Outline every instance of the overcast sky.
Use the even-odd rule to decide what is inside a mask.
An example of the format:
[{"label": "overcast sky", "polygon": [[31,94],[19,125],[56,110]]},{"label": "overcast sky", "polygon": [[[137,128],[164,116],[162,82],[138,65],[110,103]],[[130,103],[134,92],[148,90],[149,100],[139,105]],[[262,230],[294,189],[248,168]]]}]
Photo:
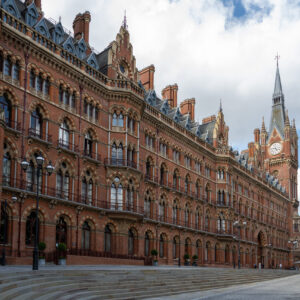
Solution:
[{"label": "overcast sky", "polygon": [[295,117],[298,130],[300,126],[300,0],[149,0],[43,0],[42,5],[46,15],[56,20],[61,16],[64,27],[72,30],[72,21],[78,12],[90,11],[92,18],[90,29],[90,43],[96,50],[101,51],[114,39],[119,30],[126,9],[129,30],[138,69],[154,64],[156,69],[155,76],[155,90],[160,94],[162,88],[169,84],[177,83],[179,87],[179,101],[192,97],[196,97],[196,119],[199,120],[218,111],[220,99],[222,99],[225,120],[230,128],[229,134],[230,144],[235,148],[241,150],[247,147],[248,142],[253,141],[253,129],[261,126],[263,115],[268,128],[270,117],[276,67],[275,56],[278,52],[280,56],[279,64],[286,105],[291,120]]}]

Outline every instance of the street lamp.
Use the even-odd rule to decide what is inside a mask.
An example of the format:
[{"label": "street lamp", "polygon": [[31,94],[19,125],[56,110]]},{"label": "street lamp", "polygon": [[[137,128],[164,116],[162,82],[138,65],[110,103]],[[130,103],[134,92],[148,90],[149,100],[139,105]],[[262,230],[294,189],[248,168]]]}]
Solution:
[{"label": "street lamp", "polygon": [[[3,220],[1,217],[1,223],[3,226],[4,233],[3,238],[3,243],[2,254],[1,265],[4,266],[6,265],[6,250],[5,246],[7,237],[6,233],[7,229],[7,201],[5,198],[4,207]],[[1,209],[2,207],[2,201],[1,203]]]},{"label": "street lamp", "polygon": [[[241,261],[240,257],[241,259],[240,244],[240,237],[241,239],[240,232],[237,237],[238,237],[238,269],[240,269],[241,265]],[[247,224],[247,222],[246,221],[242,222],[242,223],[241,225],[239,221],[235,221],[233,224],[233,226],[239,229],[240,229],[246,226]]]},{"label": "street lamp", "polygon": [[[37,184],[36,195],[36,210],[35,231],[35,238],[34,243],[33,258],[33,262],[32,269],[34,270],[38,270],[38,235],[39,233],[38,228],[39,222],[38,224],[39,203],[39,178],[42,171],[42,168],[45,160],[41,154],[40,154],[34,159],[36,159],[37,167],[36,180]],[[29,165],[25,158],[21,163],[22,170],[26,172]],[[50,161],[48,165],[46,167],[47,172],[49,176],[51,175],[54,169]]]},{"label": "street lamp", "polygon": [[178,226],[179,232],[179,252],[178,263],[178,267],[181,267],[181,263],[180,259],[181,253],[181,231],[180,231],[182,227],[180,225]]}]

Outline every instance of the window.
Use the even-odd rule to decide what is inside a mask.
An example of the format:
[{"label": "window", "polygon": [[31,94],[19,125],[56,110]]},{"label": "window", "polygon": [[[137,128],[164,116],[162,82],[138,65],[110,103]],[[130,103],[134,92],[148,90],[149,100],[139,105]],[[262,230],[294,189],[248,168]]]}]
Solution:
[{"label": "window", "polygon": [[188,176],[186,176],[185,181],[185,193],[189,193],[190,189],[190,181]]},{"label": "window", "polygon": [[128,129],[128,130],[130,133],[134,133],[135,124],[135,120],[131,117],[128,117],[127,125]]},{"label": "window", "polygon": [[225,193],[224,191],[220,191],[219,189],[218,194],[218,205],[224,206],[225,204]]},{"label": "window", "polygon": [[43,90],[43,81],[42,74],[39,74],[38,78],[37,76],[36,87],[38,92],[42,92]]},{"label": "window", "polygon": [[87,156],[92,157],[93,141],[91,133],[89,131],[85,134],[84,147],[84,155]]},{"label": "window", "polygon": [[[36,212],[31,212],[31,214],[27,217],[26,222],[26,234],[25,241],[26,245],[31,246],[35,245],[34,244],[36,233]],[[40,223],[38,219],[38,233],[39,231],[39,223]],[[38,236],[39,238],[39,235]]]},{"label": "window", "polygon": [[114,181],[111,186],[111,208],[115,210],[119,210],[119,211],[123,210],[123,190],[122,186],[118,177],[117,176],[114,180]]},{"label": "window", "polygon": [[4,112],[5,121],[7,125],[11,127],[11,122],[12,108],[11,103],[8,98],[6,94],[2,95],[4,96],[0,96],[0,106],[1,108]]},{"label": "window", "polygon": [[31,123],[30,130],[30,134],[41,138],[42,136],[42,125],[43,121],[41,113],[39,108],[35,108],[37,109],[35,110],[31,113],[31,117],[30,122]]},{"label": "window", "polygon": [[56,175],[56,193],[57,197],[68,200],[69,198],[70,179],[68,171],[66,169],[66,164],[64,163],[62,163],[62,165],[60,169],[58,171]]},{"label": "window", "polygon": [[144,213],[146,217],[150,217],[151,213],[151,201],[149,193],[149,191],[147,191],[146,194],[144,201]]},{"label": "window", "polygon": [[173,252],[172,250],[173,254],[173,259],[174,259],[178,258],[179,254],[178,248],[179,244],[178,241],[178,237],[174,237],[173,240]]},{"label": "window", "polygon": [[150,255],[150,237],[148,232],[146,232],[145,237],[144,253],[144,254],[146,257]]},{"label": "window", "polygon": [[185,226],[188,227],[189,225],[189,209],[188,205],[186,205],[184,213],[184,218]]},{"label": "window", "polygon": [[128,235],[128,255],[133,255],[134,253],[134,234],[132,230],[130,229],[129,228]]},{"label": "window", "polygon": [[45,95],[49,95],[50,91],[50,82],[49,78],[47,78],[44,83],[44,93]]},{"label": "window", "polygon": [[210,178],[211,173],[209,172],[211,172],[209,167],[207,165],[205,168],[205,176],[208,178]]},{"label": "window", "polygon": [[86,220],[83,224],[82,229],[82,236],[81,245],[82,249],[89,250],[90,248],[91,231],[91,229],[87,221]]},{"label": "window", "polygon": [[178,150],[174,149],[173,150],[173,158],[174,162],[179,163],[180,161],[180,152]]},{"label": "window", "polygon": [[[36,168],[32,160],[30,160],[29,165],[26,171],[26,180],[27,182],[26,187],[28,191],[35,191],[36,182],[37,178],[37,166]],[[39,192],[41,192],[42,188],[42,172],[41,170],[39,177]],[[37,155],[39,154],[35,154],[35,158]]]},{"label": "window", "polygon": [[160,152],[162,156],[166,157],[167,155],[167,145],[161,142],[160,145]]},{"label": "window", "polygon": [[109,226],[110,225],[106,225],[104,235],[104,251],[109,253],[112,252],[112,232]]},{"label": "window", "polygon": [[127,209],[128,211],[132,211],[133,210],[134,198],[134,190],[132,181],[130,178],[129,182],[129,186],[127,188]]},{"label": "window", "polygon": [[30,73],[30,88],[34,89],[36,85],[36,78],[35,71],[32,69]]},{"label": "window", "polygon": [[225,171],[222,169],[218,169],[217,178],[220,180],[224,180],[225,176]]},{"label": "window", "polygon": [[162,234],[160,235],[159,246],[159,255],[162,259],[165,255],[164,254],[164,239]]},{"label": "window", "polygon": [[201,174],[201,163],[196,161],[195,164],[195,171],[199,174]]},{"label": "window", "polygon": [[60,124],[59,133],[59,142],[60,146],[67,148],[71,147],[70,146],[70,129],[68,124],[66,120],[65,119],[61,125]]},{"label": "window", "polygon": [[[91,205],[92,203],[93,185],[93,181],[90,177],[90,179],[87,179],[85,176],[82,180],[82,185],[81,196],[83,200],[83,203]],[[87,171],[87,176],[90,176],[89,171]]]},{"label": "window", "polygon": [[1,209],[0,232],[0,244],[7,244],[8,240],[8,232],[9,228],[8,219],[8,214],[7,209],[5,206],[4,202],[1,202]]},{"label": "window", "polygon": [[112,148],[112,164],[115,165],[122,165],[123,161],[123,147],[121,142],[117,147],[116,143],[113,143]]},{"label": "window", "polygon": [[173,178],[173,187],[174,189],[178,189],[179,181],[178,183],[179,179],[176,171],[174,171]]},{"label": "window", "polygon": [[153,150],[154,146],[154,137],[151,136],[147,134],[145,135],[146,147],[149,148],[151,150]]},{"label": "window", "polygon": [[124,118],[122,113],[121,111],[118,115],[116,111],[114,111],[112,119],[112,126],[124,127]]},{"label": "window", "polygon": [[19,81],[20,75],[20,67],[19,62],[16,62],[16,64],[14,64],[13,69],[13,79]]},{"label": "window", "polygon": [[4,153],[2,163],[3,161],[2,170],[2,184],[5,186],[10,186],[11,178],[11,158],[10,154],[8,150],[9,150],[6,143],[4,143]]},{"label": "window", "polygon": [[179,211],[178,208],[177,202],[175,202],[173,208],[173,224],[177,224]]},{"label": "window", "polygon": [[8,57],[4,60],[4,75],[9,76],[11,76],[12,68],[12,64],[11,59],[12,58]]},{"label": "window", "polygon": [[61,243],[65,243],[67,246],[67,224],[64,217],[62,216],[61,216],[58,221],[56,225],[56,242],[57,244]]},{"label": "window", "polygon": [[189,156],[185,156],[184,158],[185,166],[186,168],[190,168],[191,166],[191,158]]},{"label": "window", "polygon": [[165,221],[165,202],[163,201],[161,201],[159,205],[159,218],[161,221]]}]

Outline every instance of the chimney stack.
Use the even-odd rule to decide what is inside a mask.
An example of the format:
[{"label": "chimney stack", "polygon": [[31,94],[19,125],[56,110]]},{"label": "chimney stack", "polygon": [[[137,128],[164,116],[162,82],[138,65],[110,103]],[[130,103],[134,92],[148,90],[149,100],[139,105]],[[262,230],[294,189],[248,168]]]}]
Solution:
[{"label": "chimney stack", "polygon": [[91,20],[91,16],[89,11],[87,11],[82,14],[77,14],[73,22],[74,38],[78,40],[83,36],[85,41],[88,46],[89,44],[89,27]]},{"label": "chimney stack", "polygon": [[139,75],[141,82],[146,90],[154,90],[154,77],[155,69],[154,65],[151,65],[145,68],[140,71],[139,70]]},{"label": "chimney stack", "polygon": [[249,158],[254,158],[254,143],[252,142],[248,144],[248,148]]},{"label": "chimney stack", "polygon": [[168,100],[168,102],[171,108],[177,107],[177,98],[178,86],[176,83],[172,85],[170,85],[166,87],[162,90],[162,97],[164,100]]},{"label": "chimney stack", "polygon": [[42,9],[41,0],[34,0],[35,5],[39,13],[41,13]]},{"label": "chimney stack", "polygon": [[214,115],[207,117],[202,119],[202,124],[206,124],[216,120],[216,116]]},{"label": "chimney stack", "polygon": [[180,103],[180,110],[182,114],[185,114],[189,113],[190,115],[191,120],[194,121],[195,113],[195,98],[190,98],[192,99],[187,99]]}]

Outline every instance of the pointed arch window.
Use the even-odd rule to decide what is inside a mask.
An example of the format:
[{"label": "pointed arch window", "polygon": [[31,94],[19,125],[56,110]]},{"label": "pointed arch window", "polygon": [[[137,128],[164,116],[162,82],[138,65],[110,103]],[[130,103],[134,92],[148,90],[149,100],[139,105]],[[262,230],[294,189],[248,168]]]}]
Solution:
[{"label": "pointed arch window", "polygon": [[67,148],[71,147],[70,146],[70,129],[68,124],[66,120],[65,119],[61,125],[60,124],[59,133],[59,141],[61,146]]},{"label": "pointed arch window", "polygon": [[106,225],[104,235],[104,251],[108,253],[112,252],[112,232],[109,226],[110,225]]},{"label": "pointed arch window", "polygon": [[150,237],[148,232],[146,232],[145,237],[144,253],[144,254],[146,257],[150,255]]},{"label": "pointed arch window", "polygon": [[[37,169],[34,164],[32,160],[29,163],[29,165],[26,172],[26,179],[27,183],[26,186],[28,191],[34,191],[37,178]],[[41,192],[42,188],[42,172],[40,172],[39,181],[39,192]],[[39,154],[35,154],[36,157]]]},{"label": "pointed arch window", "polygon": [[68,171],[65,170],[66,166],[64,162],[62,165],[62,169],[59,169],[59,170],[56,175],[56,191],[57,197],[68,200],[69,198],[69,187],[70,179]]},{"label": "pointed arch window", "polygon": [[37,89],[38,92],[42,92],[43,90],[43,83],[44,81],[42,77],[42,74],[39,74],[39,77],[38,75],[36,83]]},{"label": "pointed arch window", "polygon": [[165,213],[166,209],[165,202],[162,200],[159,205],[159,216],[160,220],[164,222],[165,220]]},{"label": "pointed arch window", "polygon": [[32,69],[30,72],[30,88],[34,89],[36,85],[36,75],[34,70]]},{"label": "pointed arch window", "polygon": [[86,250],[90,250],[91,231],[91,229],[87,221],[86,220],[83,224],[82,229],[82,236],[81,245],[82,249]]},{"label": "pointed arch window", "polygon": [[7,144],[5,142],[4,145],[4,153],[2,163],[3,161],[2,170],[2,184],[5,186],[10,186],[11,178],[11,156],[8,150]]},{"label": "pointed arch window", "polygon": [[123,210],[123,188],[119,178],[117,176],[114,180],[114,181],[111,186],[111,208],[114,210]]},{"label": "pointed arch window", "polygon": [[62,216],[61,216],[58,221],[56,225],[56,244],[63,243],[67,244],[67,224],[64,217]]},{"label": "pointed arch window", "polygon": [[84,146],[84,155],[91,157],[92,156],[93,142],[92,136],[89,130],[85,135]]},{"label": "pointed arch window", "polygon": [[133,255],[134,253],[134,234],[132,230],[130,229],[129,228],[128,235],[128,255]]},{"label": "pointed arch window", "polygon": [[112,126],[117,126],[118,122],[118,117],[116,111],[113,113],[112,122]]},{"label": "pointed arch window", "polygon": [[128,211],[132,211],[133,210],[134,198],[134,190],[132,181],[130,178],[129,185],[127,188],[127,209]]},{"label": "pointed arch window", "polygon": [[30,130],[30,134],[31,134],[40,138],[42,138],[42,129],[43,119],[39,108],[37,108],[31,113],[30,124],[31,122]]},{"label": "pointed arch window", "polygon": [[123,158],[123,148],[122,143],[120,143],[117,149],[117,158],[118,160],[122,160]]},{"label": "pointed arch window", "polygon": [[4,112],[5,121],[7,125],[11,127],[11,123],[12,107],[11,103],[6,94],[2,95],[4,96],[0,96],[0,106],[1,108]]},{"label": "pointed arch window", "polygon": [[12,64],[10,56],[8,56],[4,61],[4,75],[7,76],[11,76],[12,68]]},{"label": "pointed arch window", "polygon": [[13,79],[19,81],[20,77],[20,67],[19,62],[16,62],[13,67]]},{"label": "pointed arch window", "polygon": [[160,235],[159,246],[159,255],[162,259],[165,255],[164,254],[164,239],[162,234]]},{"label": "pointed arch window", "polygon": [[177,224],[178,218],[178,207],[176,202],[173,207],[173,223],[176,224]]},{"label": "pointed arch window", "polygon": [[[26,245],[31,246],[35,245],[34,244],[36,233],[36,212],[33,211],[27,218],[26,221],[26,232],[25,241]],[[39,232],[39,230],[40,220],[38,220],[38,234]],[[38,235],[38,240],[39,238],[39,233]]]},{"label": "pointed arch window", "polygon": [[9,223],[7,207],[6,209],[4,202],[1,202],[1,208],[0,231],[0,244],[7,244],[8,240],[8,232],[9,226],[8,228]]}]

